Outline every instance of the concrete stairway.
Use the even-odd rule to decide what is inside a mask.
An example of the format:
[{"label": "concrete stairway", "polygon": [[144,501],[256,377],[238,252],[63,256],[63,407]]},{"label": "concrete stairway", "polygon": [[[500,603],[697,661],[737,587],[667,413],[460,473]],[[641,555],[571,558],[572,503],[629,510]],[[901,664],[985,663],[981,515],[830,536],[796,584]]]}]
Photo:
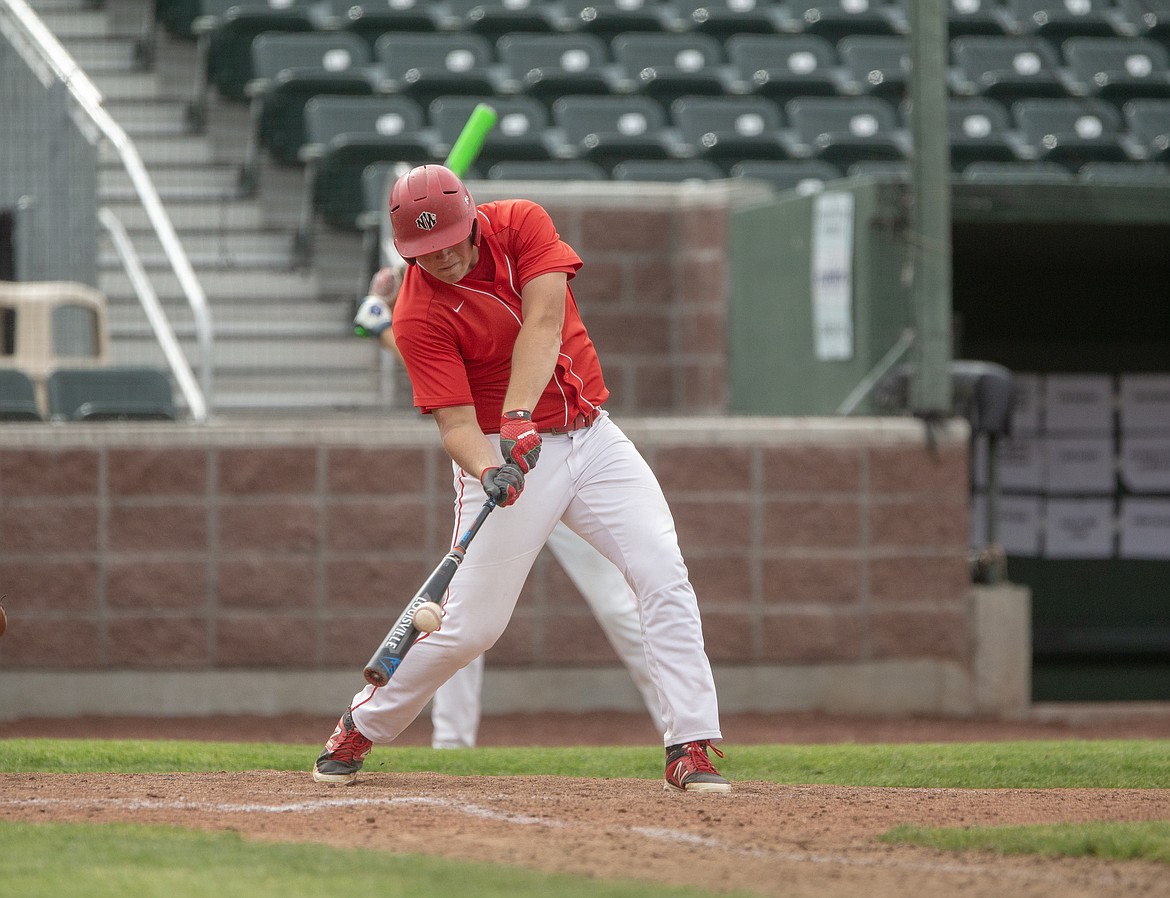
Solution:
[{"label": "concrete stairway", "polygon": [[[375,412],[391,405],[381,352],[371,342],[354,337],[349,324],[354,301],[366,292],[360,235],[318,227],[313,266],[297,268],[292,254],[293,234],[303,190],[303,174],[299,168],[262,167],[259,192],[248,198],[237,187],[237,173],[248,137],[249,121],[246,104],[221,101],[212,91],[204,133],[192,133],[184,115],[196,74],[196,45],[156,30],[154,59],[144,71],[139,50],[147,0],[109,0],[96,10],[83,0],[30,0],[47,25],[102,92],[107,109],[135,143],[209,301],[215,333],[212,405],[215,416],[264,413]],[[98,200],[122,220],[193,367],[199,356],[192,315],[122,163],[109,146],[102,146]],[[109,299],[112,360],[117,364],[166,364],[110,240],[101,240],[98,286]]]}]

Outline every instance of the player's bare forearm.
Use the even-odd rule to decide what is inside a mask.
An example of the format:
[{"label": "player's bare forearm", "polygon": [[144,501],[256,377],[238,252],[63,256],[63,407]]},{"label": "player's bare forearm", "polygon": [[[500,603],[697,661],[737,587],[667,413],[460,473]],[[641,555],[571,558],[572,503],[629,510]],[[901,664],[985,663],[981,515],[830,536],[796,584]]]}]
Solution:
[{"label": "player's bare forearm", "polygon": [[522,293],[524,320],[513,349],[511,374],[503,411],[515,409],[533,409],[551,379],[562,343],[567,276],[559,271],[538,276],[524,286]]},{"label": "player's bare forearm", "polygon": [[476,416],[474,406],[454,406],[434,410],[433,415],[439,428],[441,440],[446,451],[459,467],[479,477],[486,468],[501,464],[498,452],[480,428]]}]

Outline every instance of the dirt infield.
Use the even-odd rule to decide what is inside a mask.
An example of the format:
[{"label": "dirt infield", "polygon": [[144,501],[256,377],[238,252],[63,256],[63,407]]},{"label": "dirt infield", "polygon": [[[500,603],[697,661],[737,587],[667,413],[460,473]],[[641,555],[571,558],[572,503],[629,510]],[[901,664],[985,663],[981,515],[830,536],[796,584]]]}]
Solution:
[{"label": "dirt infield", "polygon": [[[731,796],[685,796],[663,793],[660,782],[539,777],[461,777],[385,772],[374,752],[357,786],[318,786],[305,774],[276,772],[164,775],[0,775],[0,820],[100,822],[131,821],[234,831],[261,840],[306,841],[383,851],[436,854],[602,878],[627,878],[789,898],[884,898],[931,895],[976,898],[1170,896],[1170,875],[1160,865],[1042,858],[1006,858],[884,845],[874,837],[898,824],[985,825],[1073,821],[1170,819],[1170,790],[1010,790],[880,789],[737,782]],[[867,720],[816,715],[763,715],[725,720],[726,749],[752,742],[867,742],[1042,738],[1166,738],[1170,733],[1166,715],[1076,723]],[[306,743],[306,769],[333,721],[307,717],[263,720],[133,721],[28,721],[0,724],[1,736],[94,736],[259,739]],[[588,744],[583,734],[605,732],[607,744],[645,743],[644,723],[636,714],[487,719],[480,736],[484,744]],[[402,742],[426,745],[430,729],[420,720]]]}]

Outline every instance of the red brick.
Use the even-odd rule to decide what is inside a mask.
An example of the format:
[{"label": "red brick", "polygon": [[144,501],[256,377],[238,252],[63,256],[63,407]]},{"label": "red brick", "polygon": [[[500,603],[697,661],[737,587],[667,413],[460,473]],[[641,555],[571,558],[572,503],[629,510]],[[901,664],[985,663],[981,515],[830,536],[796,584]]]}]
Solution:
[{"label": "red brick", "polygon": [[705,651],[712,664],[723,663],[746,664],[756,660],[755,616],[748,612],[738,612],[704,609],[702,619]]},{"label": "red brick", "polygon": [[206,621],[191,618],[179,619],[136,617],[112,620],[109,629],[110,640],[109,655],[110,666],[140,669],[200,669],[210,666],[208,630]]},{"label": "red brick", "polygon": [[0,643],[0,668],[30,670],[83,671],[103,667],[103,641],[100,626],[96,621],[80,619],[48,619],[23,617],[18,607],[8,606],[8,630]]},{"label": "red brick", "polygon": [[271,502],[258,504],[226,504],[219,510],[219,544],[222,549],[252,549],[294,551],[306,551],[319,547],[318,511],[311,502]]},{"label": "red brick", "polygon": [[767,603],[779,605],[810,604],[837,606],[856,603],[860,600],[862,560],[849,558],[773,558],[762,561],[763,571],[762,599]]},{"label": "red brick", "polygon": [[317,481],[317,452],[316,448],[284,447],[236,448],[221,449],[218,454],[219,489],[222,493],[239,495],[250,494],[290,494],[315,492]]},{"label": "red brick", "polygon": [[671,348],[671,323],[666,314],[650,309],[607,308],[592,310],[588,326],[590,337],[608,353],[619,353],[661,355],[669,352]]},{"label": "red brick", "polygon": [[362,685],[361,672],[382,639],[389,630],[393,621],[389,621],[380,630],[381,622],[364,615],[333,615],[321,624],[323,649],[322,664],[328,668],[350,668],[355,674],[354,693]]},{"label": "red brick", "polygon": [[354,447],[329,449],[327,457],[327,487],[331,493],[339,495],[380,495],[425,492],[427,485],[427,450],[387,448],[369,449]]},{"label": "red brick", "polygon": [[36,555],[79,552],[95,550],[99,544],[99,518],[97,508],[91,503],[81,504],[25,505],[0,507],[0,544],[6,553],[20,552]]},{"label": "red brick", "polygon": [[963,611],[919,611],[894,611],[874,613],[871,617],[870,624],[873,655],[877,658],[932,658],[951,659],[964,664],[969,658],[970,650],[966,616]]},{"label": "red brick", "polygon": [[75,615],[94,613],[98,608],[98,589],[99,567],[95,561],[45,559],[3,561],[0,579],[0,593],[7,594],[4,603],[9,614],[36,614],[42,612],[70,612]]},{"label": "red brick", "polygon": [[[651,254],[637,260],[633,263],[632,278],[632,292],[625,299],[640,306],[663,305],[672,305],[676,304],[675,273],[673,266],[662,256]],[[585,323],[589,327],[589,317],[586,312]]]},{"label": "red brick", "polygon": [[220,561],[217,570],[217,596],[219,608],[255,609],[267,608],[285,610],[301,609],[315,606],[318,592],[316,565],[313,561],[304,559],[250,559]]},{"label": "red brick", "polygon": [[815,612],[769,615],[760,620],[764,648],[760,660],[766,662],[794,663],[799,662],[823,662],[854,660],[860,658],[862,626],[855,614],[828,614]]},{"label": "red brick", "polygon": [[718,312],[696,311],[689,311],[678,315],[679,349],[681,353],[711,353],[721,357],[725,354],[727,337],[724,316]]},{"label": "red brick", "polygon": [[726,207],[693,206],[695,207],[685,208],[676,214],[675,220],[678,228],[677,239],[678,250],[682,253],[707,251],[718,247],[721,251],[727,244],[727,237],[729,213]]},{"label": "red brick", "polygon": [[587,329],[592,318],[593,310],[619,302],[624,295],[625,265],[616,259],[600,255],[589,258],[588,262],[571,281],[571,287],[580,307],[589,311],[585,321]]},{"label": "red brick", "polygon": [[822,500],[772,500],[764,503],[764,524],[763,541],[765,546],[778,547],[851,548],[860,545],[860,526],[861,514],[857,501],[826,499]]},{"label": "red brick", "polygon": [[164,561],[142,560],[124,561],[111,559],[108,564],[107,603],[112,608],[169,609],[187,609],[196,612],[208,605],[208,584],[207,565],[202,561]]},{"label": "red brick", "polygon": [[654,469],[661,482],[674,485],[688,494],[699,492],[752,492],[754,451],[751,447],[722,446],[716,449],[705,446],[663,447],[655,451]]},{"label": "red brick", "polygon": [[612,663],[618,659],[614,650],[593,616],[586,612],[574,614],[559,614],[544,618],[544,635],[543,660],[549,664],[570,666]]},{"label": "red brick", "polygon": [[861,450],[820,446],[788,446],[762,449],[764,488],[769,491],[821,493],[854,493],[861,488]]},{"label": "red brick", "polygon": [[0,451],[0,498],[44,496],[57,497],[95,496],[99,488],[99,455],[96,451],[84,450],[27,449]]},{"label": "red brick", "polygon": [[142,495],[163,496],[168,495],[201,496],[206,494],[208,486],[208,454],[205,450],[168,448],[164,449],[110,449],[107,458],[109,491],[113,496],[122,495],[129,496]]},{"label": "red brick", "polygon": [[753,538],[751,510],[751,502],[726,499],[709,501],[684,501],[673,495],[671,503],[680,545],[685,555],[690,550],[736,549],[752,544]]},{"label": "red brick", "polygon": [[601,210],[591,210],[583,216],[581,223],[581,241],[575,248],[586,260],[591,253],[601,250],[644,251],[669,252],[674,237],[672,223],[672,213],[666,211],[608,208]]},{"label": "red brick", "polygon": [[934,452],[924,445],[903,445],[894,447],[872,447],[868,449],[870,472],[870,488],[876,494],[897,494],[912,493],[945,496],[965,495],[968,491],[968,458],[966,445],[942,445]]},{"label": "red brick", "polygon": [[486,662],[493,667],[518,667],[531,666],[546,660],[543,642],[543,621],[537,617],[515,613],[503,634],[486,654]]},{"label": "red brick", "polygon": [[691,555],[686,560],[691,582],[699,599],[700,607],[720,604],[750,602],[753,594],[752,560],[744,554],[731,557],[706,557]]},{"label": "red brick", "polygon": [[643,413],[669,411],[675,409],[674,388],[674,379],[675,371],[672,365],[656,363],[644,363],[631,361],[630,366],[633,377],[633,391],[631,396],[625,398],[628,408]]},{"label": "red brick", "polygon": [[116,505],[110,509],[108,519],[108,546],[115,551],[154,551],[163,550],[204,551],[207,546],[207,507],[202,503],[197,504],[139,505]]},{"label": "red brick", "polygon": [[966,549],[969,541],[969,517],[966,496],[956,501],[943,501],[889,500],[872,502],[869,511],[871,543],[874,547],[890,546],[905,547]]},{"label": "red brick", "polygon": [[376,501],[352,501],[331,503],[326,511],[327,529],[326,543],[331,549],[347,551],[372,550],[405,550],[420,547],[420,538],[424,538],[428,519],[428,510],[425,502],[394,497],[387,497]]},{"label": "red brick", "polygon": [[[316,625],[312,616],[261,616],[229,615],[220,617],[216,637],[216,667],[316,669]],[[374,642],[369,648],[370,653],[377,647]]]},{"label": "red brick", "polygon": [[719,363],[700,363],[679,365],[678,379],[681,393],[678,406],[691,414],[720,414],[726,408],[727,386],[724,364]]},{"label": "red brick", "polygon": [[331,609],[365,608],[386,622],[386,629],[395,620],[440,560],[399,560],[387,557],[370,558],[364,557],[360,559],[331,561],[326,564],[326,602]]},{"label": "red brick", "polygon": [[875,602],[921,601],[927,600],[951,604],[965,603],[971,589],[971,572],[967,555],[957,554],[941,557],[910,557],[878,558],[870,561],[870,594]]},{"label": "red brick", "polygon": [[698,257],[686,255],[681,256],[677,261],[678,275],[678,287],[676,299],[689,307],[693,306],[719,313],[721,320],[726,314],[728,291],[728,271],[725,258],[719,256],[714,258],[708,253]]}]

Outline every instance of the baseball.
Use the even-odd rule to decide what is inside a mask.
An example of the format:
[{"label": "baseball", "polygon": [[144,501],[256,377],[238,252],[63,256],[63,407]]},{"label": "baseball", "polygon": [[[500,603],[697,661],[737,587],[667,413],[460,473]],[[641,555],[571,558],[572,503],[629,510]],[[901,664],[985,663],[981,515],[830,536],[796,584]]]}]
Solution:
[{"label": "baseball", "polygon": [[442,609],[436,602],[425,602],[415,610],[413,617],[413,624],[418,631],[428,633],[435,631],[440,627],[442,615]]}]

